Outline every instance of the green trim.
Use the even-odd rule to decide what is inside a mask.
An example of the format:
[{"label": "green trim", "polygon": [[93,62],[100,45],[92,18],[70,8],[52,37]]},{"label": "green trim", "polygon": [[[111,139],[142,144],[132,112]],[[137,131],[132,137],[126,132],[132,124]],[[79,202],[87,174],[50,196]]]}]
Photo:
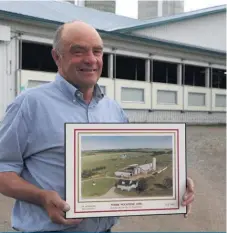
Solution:
[{"label": "green trim", "polygon": [[[193,50],[196,52],[200,52],[207,53],[220,56],[226,56],[226,52],[224,52],[216,50],[208,49],[201,47],[188,45],[188,44],[179,43],[165,40],[151,38],[143,36],[130,35],[121,33],[116,31],[107,31],[99,29],[97,29],[98,32],[106,35],[114,37],[118,37],[126,39],[128,39],[140,42],[144,42],[149,44],[166,46],[170,46],[174,48]],[[55,21],[32,16],[24,15],[17,13],[4,11],[0,10],[0,19],[4,17],[9,17],[10,20],[14,19],[19,20],[27,20],[33,22],[35,21],[39,23],[46,24],[57,27],[62,24],[65,22],[63,22]]]},{"label": "green trim", "polygon": [[[159,19],[155,22],[155,19],[153,19],[153,22],[149,22],[134,26],[128,27],[124,27],[116,29],[110,30],[112,31],[124,32],[130,32],[132,31],[144,29],[149,27],[149,28],[166,24],[177,22],[185,20],[198,18],[209,15],[224,12],[226,12],[226,7],[221,6],[223,7],[221,8],[208,11],[204,11],[199,13],[189,13],[191,12],[184,13],[177,15],[163,18]],[[150,19],[149,21],[151,21]]]}]

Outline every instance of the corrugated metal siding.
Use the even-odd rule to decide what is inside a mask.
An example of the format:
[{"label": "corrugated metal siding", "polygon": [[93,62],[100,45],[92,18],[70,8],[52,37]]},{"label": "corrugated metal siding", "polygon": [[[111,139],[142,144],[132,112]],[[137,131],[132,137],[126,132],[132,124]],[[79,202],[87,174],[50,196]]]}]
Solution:
[{"label": "corrugated metal siding", "polygon": [[146,110],[127,110],[129,109],[125,110],[125,111],[129,118],[130,122],[146,122],[151,123],[155,122],[164,123],[174,123],[178,122],[181,123],[202,124],[222,124],[226,123],[226,113],[220,113],[218,112],[210,114],[206,112],[186,112],[182,113],[178,111],[157,111],[149,112]]},{"label": "corrugated metal siding", "polygon": [[134,32],[135,35],[141,35],[143,36],[164,39],[168,38],[169,41],[173,41],[187,44],[191,45],[200,46],[206,48],[219,50],[226,51],[226,13],[220,13],[215,15],[205,16],[200,18],[188,20],[183,21],[151,28],[140,30]]}]

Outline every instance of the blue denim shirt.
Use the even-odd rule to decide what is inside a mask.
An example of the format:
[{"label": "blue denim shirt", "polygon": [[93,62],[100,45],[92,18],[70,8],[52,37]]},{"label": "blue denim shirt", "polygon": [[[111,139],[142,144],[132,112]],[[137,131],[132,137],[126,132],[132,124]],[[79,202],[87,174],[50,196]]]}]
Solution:
[{"label": "blue denim shirt", "polygon": [[[26,90],[19,95],[8,107],[4,118],[0,125],[0,172],[9,171],[15,172],[27,181],[43,189],[55,190],[64,200],[64,122],[85,122],[98,123],[107,122],[112,123],[123,122],[128,122],[126,115],[118,104],[114,101],[103,95],[98,85],[96,85],[95,94],[89,106],[83,101],[82,94],[77,88],[70,84],[57,73],[55,81],[44,85]],[[30,232],[35,231],[61,231],[66,230],[70,227],[52,223],[46,212],[42,207],[22,201],[16,200],[12,213],[12,227],[20,231]],[[116,223],[118,217],[106,217],[104,218],[88,218],[84,220],[79,224],[71,227],[72,231],[89,232],[97,232],[104,231]]]}]

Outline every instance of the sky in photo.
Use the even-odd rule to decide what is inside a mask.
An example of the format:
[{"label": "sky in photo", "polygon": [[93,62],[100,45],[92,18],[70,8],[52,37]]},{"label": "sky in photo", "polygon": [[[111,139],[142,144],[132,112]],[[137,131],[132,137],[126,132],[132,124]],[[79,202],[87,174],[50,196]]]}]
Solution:
[{"label": "sky in photo", "polygon": [[112,136],[81,136],[81,144],[82,150],[91,150],[112,149],[123,149],[128,148],[126,149],[147,148],[172,148],[172,136],[126,136],[118,135],[114,136],[110,135]]}]

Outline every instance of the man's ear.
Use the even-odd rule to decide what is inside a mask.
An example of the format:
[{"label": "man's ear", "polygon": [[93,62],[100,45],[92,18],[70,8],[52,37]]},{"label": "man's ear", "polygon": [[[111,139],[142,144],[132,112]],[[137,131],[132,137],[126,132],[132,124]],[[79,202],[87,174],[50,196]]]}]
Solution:
[{"label": "man's ear", "polygon": [[59,63],[60,57],[58,53],[55,49],[52,49],[51,51],[52,57],[58,67]]}]

